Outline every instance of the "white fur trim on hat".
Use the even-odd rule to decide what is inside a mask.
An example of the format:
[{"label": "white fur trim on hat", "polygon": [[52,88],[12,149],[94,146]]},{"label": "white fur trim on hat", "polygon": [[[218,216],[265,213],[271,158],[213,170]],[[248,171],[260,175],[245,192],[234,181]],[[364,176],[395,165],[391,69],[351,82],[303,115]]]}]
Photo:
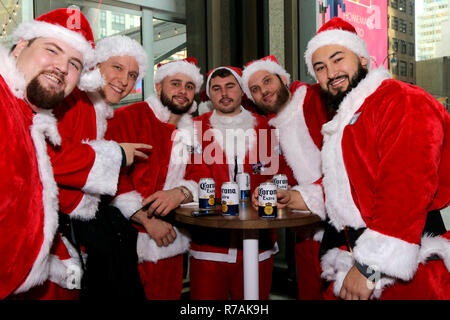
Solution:
[{"label": "white fur trim on hat", "polygon": [[233,69],[226,67],[218,67],[211,72],[207,79],[206,86],[206,93],[208,97],[210,97],[209,92],[209,85],[211,77],[217,70],[224,69],[230,71],[237,81],[241,88],[242,89],[243,89],[243,85],[241,76],[236,73]]},{"label": "white fur trim on hat", "polygon": [[159,83],[163,81],[165,77],[174,75],[178,73],[182,73],[187,75],[187,76],[191,77],[196,87],[194,92],[198,93],[203,83],[203,77],[201,73],[199,68],[193,64],[183,60],[175,61],[167,63],[161,66],[155,71],[154,78],[154,84]]},{"label": "white fur trim on hat", "polygon": [[95,68],[91,71],[84,71],[81,75],[78,87],[80,90],[88,92],[94,92],[96,91],[105,85],[105,80],[101,74],[99,68]]},{"label": "white fur trim on hat", "polygon": [[95,60],[96,64],[103,62],[114,56],[130,56],[135,58],[139,66],[139,76],[137,82],[141,80],[145,75],[148,66],[148,62],[147,55],[144,49],[140,43],[133,39],[129,37],[121,35],[115,35],[110,37],[105,38],[97,42],[95,52]]},{"label": "white fur trim on hat", "polygon": [[324,46],[331,45],[337,45],[342,46],[350,50],[356,54],[360,57],[365,57],[368,61],[368,68],[370,71],[370,55],[367,49],[366,44],[363,39],[356,34],[351,32],[339,29],[334,30],[330,30],[324,31],[319,33],[310,40],[307,46],[307,49],[305,53],[305,61],[307,65],[309,73],[317,80],[314,70],[312,62],[312,56],[316,50]]},{"label": "white fur trim on hat", "polygon": [[30,21],[22,22],[13,33],[14,45],[21,39],[28,40],[41,37],[44,38],[55,38],[65,42],[77,50],[82,53],[84,61],[83,65],[88,68],[92,66],[94,61],[94,51],[90,42],[89,42],[80,34],[64,27],[40,21],[32,20]]},{"label": "white fur trim on hat", "polygon": [[249,99],[255,102],[251,94],[248,84],[250,77],[256,72],[261,70],[265,70],[269,72],[286,78],[286,83],[289,87],[290,81],[290,74],[276,62],[269,60],[260,60],[255,62],[254,62],[247,66],[243,71],[242,79],[243,87],[242,89]]}]

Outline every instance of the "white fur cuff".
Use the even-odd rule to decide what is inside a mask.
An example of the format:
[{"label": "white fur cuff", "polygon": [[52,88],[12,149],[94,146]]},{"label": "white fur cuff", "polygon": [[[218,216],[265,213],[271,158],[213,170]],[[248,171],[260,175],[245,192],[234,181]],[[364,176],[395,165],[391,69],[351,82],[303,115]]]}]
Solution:
[{"label": "white fur cuff", "polygon": [[90,220],[94,218],[97,211],[100,200],[100,196],[97,194],[90,194],[84,193],[82,199],[75,209],[70,213],[70,217],[76,219],[84,221]]},{"label": "white fur cuff", "polygon": [[370,229],[366,229],[356,242],[354,250],[354,258],[360,263],[368,266],[375,270],[379,270],[383,274],[406,281],[408,281],[412,279],[418,267],[419,253],[420,246],[389,236],[385,235]]},{"label": "white fur cuff", "polygon": [[450,241],[444,237],[438,236],[432,236],[426,235],[422,237],[419,257],[420,261],[419,262],[424,264],[428,258],[432,256],[432,255],[436,255],[440,257],[443,261],[448,271],[450,272]]},{"label": "white fur cuff", "polygon": [[112,201],[112,205],[119,209],[124,217],[128,219],[138,210],[142,207],[142,203],[143,199],[142,195],[136,191],[133,191],[119,195]]},{"label": "white fur cuff", "polygon": [[85,142],[88,144],[94,149],[96,155],[94,164],[91,169],[85,185],[81,190],[88,193],[114,195],[116,193],[118,180],[122,159],[122,153],[118,144],[114,141],[98,140]]},{"label": "white fur cuff", "polygon": [[186,252],[189,250],[190,244],[191,239],[189,234],[186,230],[173,227],[177,235],[175,241],[170,244],[166,247],[162,246],[162,247],[157,246],[156,242],[146,233],[139,232],[138,236],[137,245],[138,262],[141,263],[145,261],[156,262],[159,260],[172,257]]},{"label": "white fur cuff", "polygon": [[[353,266],[355,262],[351,254],[347,251],[336,248],[330,250],[323,256],[321,260],[322,272],[321,277],[326,280],[331,282],[334,281],[333,288],[333,294],[338,297],[340,293],[344,280],[348,272]],[[395,280],[389,277],[385,277],[378,279],[370,279],[376,281],[373,293],[370,298],[380,298],[384,288],[393,284]],[[368,285],[374,284],[368,280]]]},{"label": "white fur cuff", "polygon": [[199,201],[198,196],[198,189],[199,189],[198,185],[199,184],[194,181],[190,180],[181,180],[179,184],[179,186],[181,186],[185,187],[191,192],[192,196],[193,197],[192,202],[197,202]]},{"label": "white fur cuff", "polygon": [[304,185],[298,185],[291,188],[291,190],[296,190],[300,193],[305,203],[311,212],[318,215],[322,220],[325,220],[326,216],[324,199],[323,195],[323,191],[321,185],[315,184],[306,184]]}]

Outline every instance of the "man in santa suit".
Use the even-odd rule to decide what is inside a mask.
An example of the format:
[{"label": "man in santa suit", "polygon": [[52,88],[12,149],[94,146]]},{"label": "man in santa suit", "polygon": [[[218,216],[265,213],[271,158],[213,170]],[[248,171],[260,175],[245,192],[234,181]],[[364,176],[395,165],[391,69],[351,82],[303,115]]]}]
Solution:
[{"label": "man in santa suit", "polygon": [[[165,216],[181,204],[193,201],[198,198],[198,179],[186,172],[186,165],[190,160],[193,152],[201,153],[201,146],[194,138],[194,124],[190,114],[196,110],[195,96],[204,81],[194,57],[159,65],[154,76],[156,93],[149,96],[146,101],[121,108],[115,111],[114,118],[109,121],[107,137],[119,141],[142,141],[153,146],[151,156],[144,161],[137,161],[131,169],[123,171],[120,177],[119,190],[112,204],[121,210],[124,216],[139,224],[138,229],[137,251],[139,260],[138,268],[147,299],[158,299],[175,300],[181,297],[183,274],[183,255],[189,248],[190,238],[189,233],[156,216]],[[152,203],[147,210],[140,210],[144,205]]]},{"label": "man in santa suit", "polygon": [[443,106],[421,88],[399,81],[390,79],[390,74],[383,68],[370,70],[370,57],[365,44],[351,24],[339,18],[334,18],[323,26],[309,42],[305,56],[309,72],[317,79],[329,108],[337,111],[333,119],[323,126],[324,144],[322,149],[323,181],[326,208],[329,224],[323,237],[321,252],[322,276],[331,283],[326,293],[326,298],[359,299],[379,298],[384,299],[450,299],[450,234],[446,230],[439,211],[450,204],[450,116]]},{"label": "man in santa suit", "polygon": [[[203,176],[214,179],[216,199],[221,197],[221,187],[224,182],[235,181],[237,173],[248,173],[250,177],[250,184],[252,192],[261,183],[271,179],[272,175],[278,171],[278,154],[271,151],[266,160],[260,157],[271,149],[271,134],[266,118],[249,112],[241,106],[242,90],[241,69],[233,67],[219,67],[210,71],[207,76],[206,92],[212,103],[214,110],[193,119],[201,124],[204,137],[202,142],[203,162],[194,166],[207,164],[209,169],[209,175]],[[190,279],[191,299],[243,299],[243,263],[242,234],[235,230],[212,230],[201,228],[192,231],[192,240],[190,252]],[[273,256],[278,250],[275,240],[275,230],[260,231],[259,276],[260,299],[268,299],[271,287],[273,260]],[[266,140],[260,136],[267,133]]]},{"label": "man in santa suit", "polygon": [[[0,299],[8,297],[16,299],[38,286],[47,280],[53,269],[52,259],[49,255],[58,228],[58,191],[53,175],[53,170],[47,152],[47,141],[54,146],[61,145],[61,137],[58,133],[56,121],[52,111],[78,85],[83,70],[89,67],[93,62],[92,34],[89,24],[80,11],[71,9],[58,9],[45,14],[31,21],[21,23],[13,34],[16,43],[9,54],[5,48],[0,48],[2,63],[0,68],[2,100],[1,105],[1,125],[3,137],[2,158],[3,163],[0,220],[2,239],[0,246],[2,261],[0,269]],[[72,281],[69,274],[67,281]]]},{"label": "man in santa suit", "polygon": [[[275,56],[271,55],[247,64],[243,72],[244,91],[264,114],[270,119],[269,124],[278,129],[282,155],[281,160],[283,165],[287,161],[287,166],[281,165],[281,171],[287,175],[289,183],[292,187],[289,192],[295,192],[300,193],[307,209],[323,218],[325,217],[323,195],[320,183],[322,175],[320,152],[323,138],[320,131],[323,124],[328,121],[329,115],[321,98],[319,85],[310,85],[296,81],[288,88],[290,81],[290,76],[279,64]],[[315,225],[296,229],[295,255],[297,270],[298,296],[300,300],[315,300],[322,299],[322,285],[320,263],[317,258],[318,256],[323,228],[322,224]],[[252,198],[257,203],[257,192]]]},{"label": "man in santa suit", "polygon": [[[135,156],[146,156],[136,148],[147,147],[141,144],[121,144],[103,139],[108,118],[114,113],[109,104],[116,104],[131,92],[137,80],[143,79],[146,68],[146,54],[141,45],[130,38],[123,36],[115,36],[101,40],[98,44],[95,53],[96,68],[85,76],[89,78],[79,86],[86,90],[98,89],[93,92],[86,92],[76,89],[54,111],[62,144],[56,147],[48,144],[48,150],[58,188],[58,192],[61,228],[71,223],[71,219],[87,221],[93,219],[98,209],[101,195],[114,195],[117,189],[118,178],[121,166],[130,165]],[[75,248],[69,227],[65,232],[62,228],[56,238],[50,256],[52,262],[48,281],[28,294],[28,299],[78,299],[82,273],[80,255]],[[67,280],[69,276],[73,277],[71,283]],[[101,209],[98,214],[102,214]]]}]

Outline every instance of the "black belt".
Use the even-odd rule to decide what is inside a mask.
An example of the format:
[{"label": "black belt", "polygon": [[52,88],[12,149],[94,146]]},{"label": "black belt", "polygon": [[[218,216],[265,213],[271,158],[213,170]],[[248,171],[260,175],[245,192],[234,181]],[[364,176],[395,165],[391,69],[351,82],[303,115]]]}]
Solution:
[{"label": "black belt", "polygon": [[363,228],[355,229],[350,227],[346,227],[342,230],[338,231],[327,221],[325,228],[323,237],[321,243],[319,254],[320,259],[328,250],[342,246],[346,246],[348,251],[352,252],[353,248],[355,245],[356,241],[359,237],[367,228]]},{"label": "black belt", "polygon": [[83,257],[82,257],[80,244],[79,244],[75,235],[73,224],[69,215],[59,211],[58,214],[58,232],[62,234],[70,243],[76,250],[78,254],[81,263],[81,267],[83,271],[85,271],[85,267]]},{"label": "black belt", "polygon": [[[325,226],[325,229],[319,252],[319,258],[321,258],[328,250],[346,245],[348,251],[352,252],[355,245],[356,241],[366,228],[355,229],[350,227],[346,227],[342,230],[338,231],[332,226],[328,220]],[[446,233],[446,228],[439,210],[434,210],[429,212],[428,212],[426,221],[422,236],[426,234],[436,236]],[[438,256],[431,256],[426,260],[435,260],[440,259]]]}]

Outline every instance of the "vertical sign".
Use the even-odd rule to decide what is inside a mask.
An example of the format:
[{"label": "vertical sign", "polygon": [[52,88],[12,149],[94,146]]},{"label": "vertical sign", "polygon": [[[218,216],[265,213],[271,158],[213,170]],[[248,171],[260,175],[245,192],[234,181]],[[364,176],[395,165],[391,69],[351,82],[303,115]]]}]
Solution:
[{"label": "vertical sign", "polygon": [[[387,69],[387,59],[385,59],[388,54],[388,37],[387,14],[387,1],[383,0],[344,0],[345,8],[345,12],[339,7],[338,12],[338,16],[350,23],[355,27],[359,36],[366,42],[367,48],[371,56],[371,62],[372,68],[376,68],[384,64]],[[325,22],[329,20],[329,7],[325,16]],[[324,22],[320,18],[320,25]]]}]

